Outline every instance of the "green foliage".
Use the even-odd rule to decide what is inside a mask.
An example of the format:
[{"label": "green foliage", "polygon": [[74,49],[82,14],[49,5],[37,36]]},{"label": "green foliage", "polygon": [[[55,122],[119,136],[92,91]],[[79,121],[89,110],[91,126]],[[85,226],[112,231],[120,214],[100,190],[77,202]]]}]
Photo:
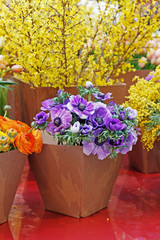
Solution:
[{"label": "green foliage", "polygon": [[7,103],[6,99],[7,97],[7,91],[9,91],[5,88],[6,89],[2,89],[0,86],[0,115],[3,116],[5,112],[4,109],[4,107]]}]

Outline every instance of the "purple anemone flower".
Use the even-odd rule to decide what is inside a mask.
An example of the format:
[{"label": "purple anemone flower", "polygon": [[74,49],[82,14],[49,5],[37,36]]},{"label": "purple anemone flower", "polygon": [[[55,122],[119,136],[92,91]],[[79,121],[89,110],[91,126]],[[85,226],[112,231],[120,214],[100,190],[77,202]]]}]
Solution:
[{"label": "purple anemone flower", "polygon": [[98,127],[103,127],[105,126],[105,122],[106,122],[108,118],[111,118],[111,114],[109,110],[107,108],[103,107],[98,107],[100,108],[96,108],[94,114],[90,116],[89,116],[88,120],[93,127],[93,129],[100,128]]},{"label": "purple anemone flower", "polygon": [[97,129],[99,130],[95,130],[93,133],[94,136],[92,137],[90,142],[83,141],[82,144],[83,142],[83,153],[87,155],[87,156],[91,154],[91,153],[95,155],[97,154],[98,155],[98,159],[102,160],[106,158],[106,157],[110,155],[110,149],[109,151],[107,145],[106,141],[104,142],[100,142],[98,138],[98,135],[101,133],[102,129]]},{"label": "purple anemone flower", "polygon": [[44,101],[43,100],[41,110],[50,110],[54,108],[57,104],[52,100],[54,99],[48,99]]},{"label": "purple anemone flower", "polygon": [[93,96],[97,99],[101,101],[103,101],[113,98],[112,96],[111,98],[112,93],[108,92],[109,93],[105,94],[101,92],[97,93],[98,94],[94,93],[93,92]]},{"label": "purple anemone flower", "polygon": [[128,119],[131,119],[129,120],[136,118],[137,114],[137,110],[130,108],[132,107],[127,107],[126,110],[128,110],[129,114],[128,115]]},{"label": "purple anemone flower", "polygon": [[124,121],[126,117],[126,112],[121,110],[118,116],[118,119],[122,121]]},{"label": "purple anemone flower", "polygon": [[65,129],[70,127],[70,122],[72,121],[72,117],[71,113],[67,110],[63,109],[52,109],[51,112],[51,118],[52,122],[50,122],[46,128],[46,130],[52,134],[53,136],[57,131],[58,133],[61,129]]},{"label": "purple anemone flower", "polygon": [[127,152],[132,150],[133,145],[135,145],[137,141],[138,140],[136,131],[134,129],[131,133],[130,131],[129,134],[126,140],[125,141],[125,145],[121,148],[117,149],[119,150],[115,152],[119,153],[126,154]]},{"label": "purple anemone flower", "polygon": [[43,125],[49,117],[49,113],[46,114],[46,113],[42,111],[38,113],[37,112],[36,117],[33,118],[36,122],[37,125]]},{"label": "purple anemone flower", "polygon": [[125,127],[126,129],[126,124],[120,123],[122,122],[118,119],[114,118],[110,118],[106,120],[105,123],[105,124],[107,128],[108,129],[112,131],[119,131],[124,129]]},{"label": "purple anemone flower", "polygon": [[92,130],[94,128],[90,125],[84,124],[84,126],[81,126],[80,129],[80,134],[85,135],[89,134]]},{"label": "purple anemone flower", "polygon": [[93,103],[89,102],[86,102],[88,101],[79,95],[75,95],[77,96],[72,95],[69,99],[70,100],[68,104],[67,105],[68,109],[72,112],[77,114],[81,119],[87,119],[89,115],[93,114],[94,112],[94,107]]}]

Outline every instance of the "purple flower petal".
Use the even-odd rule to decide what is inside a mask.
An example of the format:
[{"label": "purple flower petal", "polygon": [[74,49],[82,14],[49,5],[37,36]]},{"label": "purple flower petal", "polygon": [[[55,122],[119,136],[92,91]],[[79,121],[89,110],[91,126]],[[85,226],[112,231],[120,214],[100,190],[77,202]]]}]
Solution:
[{"label": "purple flower petal", "polygon": [[48,99],[44,101],[43,100],[41,110],[51,110],[53,108],[55,108],[53,107],[57,104],[55,103],[54,103],[53,99]]}]

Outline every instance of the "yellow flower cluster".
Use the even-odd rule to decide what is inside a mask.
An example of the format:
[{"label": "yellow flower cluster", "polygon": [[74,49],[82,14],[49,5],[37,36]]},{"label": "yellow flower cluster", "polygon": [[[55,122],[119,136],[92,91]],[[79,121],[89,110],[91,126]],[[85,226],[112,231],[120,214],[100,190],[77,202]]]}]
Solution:
[{"label": "yellow flower cluster", "polygon": [[[137,119],[139,123],[139,126],[141,130],[141,140],[145,149],[149,150],[153,148],[154,141],[155,142],[158,138],[157,131],[159,131],[160,129],[160,120],[159,122],[160,116],[160,67],[157,67],[156,71],[151,73],[151,76],[153,73],[153,77],[148,81],[143,78],[136,77],[132,80],[137,80],[136,84],[131,86],[129,90],[129,92],[128,101],[125,102],[124,106],[129,106],[138,111],[138,115]],[[158,120],[154,125],[153,123],[153,118],[151,119],[152,115],[153,117],[153,112],[157,112]]]},{"label": "yellow flower cluster", "polygon": [[21,79],[25,82],[29,83],[37,87],[42,86],[44,87],[49,86],[63,88],[67,86],[83,85],[88,80],[92,81],[95,85],[104,85],[112,83],[111,78],[117,79],[119,73],[124,73],[133,69],[133,67],[130,62],[134,53],[142,48],[151,37],[152,33],[159,28],[160,22],[160,8],[155,5],[156,1],[152,0],[152,7],[145,5],[145,1],[141,0],[135,0],[131,1],[125,0],[105,0],[103,9],[101,9],[101,1],[95,0],[99,10],[97,14],[93,15],[93,8],[80,5],[76,0],[10,0],[8,4],[3,0],[0,4],[0,16],[1,20],[0,29],[0,35],[4,36],[6,41],[5,51],[7,55],[11,57],[11,61],[13,61],[24,67],[25,71],[21,73]]}]

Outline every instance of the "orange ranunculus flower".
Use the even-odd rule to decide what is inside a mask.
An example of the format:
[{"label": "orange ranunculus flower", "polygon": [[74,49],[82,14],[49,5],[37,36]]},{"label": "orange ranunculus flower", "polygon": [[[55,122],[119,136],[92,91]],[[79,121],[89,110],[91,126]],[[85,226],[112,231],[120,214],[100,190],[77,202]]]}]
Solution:
[{"label": "orange ranunculus flower", "polygon": [[31,129],[30,128],[27,124],[20,121],[14,121],[17,125],[19,128],[21,132],[27,132]]},{"label": "orange ranunculus flower", "polygon": [[4,121],[0,121],[0,127],[3,132],[5,132],[9,129],[11,128],[16,130],[18,133],[21,132],[19,126],[13,122],[11,121],[6,121],[8,120]]},{"label": "orange ranunculus flower", "polygon": [[35,140],[34,136],[30,133],[19,133],[15,138],[14,144],[17,149],[21,152],[28,155],[29,154],[31,154],[34,150],[35,144]]},{"label": "orange ranunculus flower", "polygon": [[41,132],[38,130],[33,129],[32,132],[31,132],[35,139],[35,143],[34,150],[35,153],[40,153],[42,149],[43,144]]},{"label": "orange ranunculus flower", "polygon": [[9,129],[11,128],[16,130],[18,133],[23,132],[28,132],[30,129],[30,127],[26,124],[20,121],[16,121],[8,118],[7,117],[3,118],[5,117],[1,117],[0,120],[0,126],[1,130],[5,132]]}]

